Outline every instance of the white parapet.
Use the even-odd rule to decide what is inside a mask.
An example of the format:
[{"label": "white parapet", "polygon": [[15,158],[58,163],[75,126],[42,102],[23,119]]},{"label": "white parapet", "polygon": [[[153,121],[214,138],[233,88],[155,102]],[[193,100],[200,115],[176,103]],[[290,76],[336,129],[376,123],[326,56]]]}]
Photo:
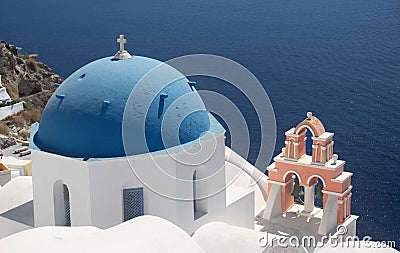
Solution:
[{"label": "white parapet", "polygon": [[8,117],[9,116],[16,114],[23,110],[23,102],[20,102],[12,105],[1,107],[0,108],[0,120],[2,120]]}]

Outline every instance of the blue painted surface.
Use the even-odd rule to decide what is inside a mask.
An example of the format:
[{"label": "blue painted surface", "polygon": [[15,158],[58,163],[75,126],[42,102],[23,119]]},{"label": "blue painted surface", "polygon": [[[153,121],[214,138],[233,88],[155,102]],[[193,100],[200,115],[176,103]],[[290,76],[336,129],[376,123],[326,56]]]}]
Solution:
[{"label": "blue painted surface", "polygon": [[143,192],[143,188],[133,188],[131,189],[124,189],[123,192],[124,216],[124,220],[122,221],[125,221],[144,215],[144,203]]},{"label": "blue painted surface", "polygon": [[56,94],[56,97],[59,99],[64,99],[65,95],[61,94]]},{"label": "blue painted surface", "polygon": [[[162,63],[153,59],[137,56],[132,58],[113,62],[111,57],[104,58],[93,62],[81,68],[68,77],[57,90],[57,95],[53,95],[44,109],[39,128],[34,138],[34,144],[41,150],[70,157],[87,158],[96,158],[119,157],[125,155],[122,138],[122,120],[126,102],[132,90],[140,79],[151,70]],[[197,92],[189,87],[187,78],[182,78],[153,91],[153,93],[145,92],[138,94],[137,98],[152,101],[146,115],[139,114],[135,115],[131,114],[124,118],[133,133],[129,135],[131,141],[141,140],[140,131],[136,131],[139,127],[137,122],[145,122],[145,143],[139,143],[134,149],[130,149],[128,155],[133,155],[156,151],[192,141],[198,138],[203,132],[208,130],[210,126],[208,114],[200,97]],[[178,131],[173,124],[161,124],[163,117],[159,110],[160,95],[164,98],[163,107],[164,112],[174,101],[189,93],[193,93],[187,103],[197,106],[176,108],[183,115],[189,114],[182,122]],[[177,141],[164,144],[161,135],[161,127],[163,127],[163,134],[170,135],[179,133],[178,138],[171,138]],[[135,101],[139,106],[142,101]],[[156,78],[164,78],[160,76]]]},{"label": "blue painted surface", "polygon": [[165,94],[164,93],[160,94],[159,108],[158,113],[158,114],[159,119],[162,115],[164,111],[165,100],[168,96],[168,94]]},{"label": "blue painted surface", "polygon": [[[182,151],[182,149],[186,149],[196,144],[201,141],[205,141],[211,138],[215,138],[211,136],[216,136],[222,134],[226,134],[226,131],[222,124],[210,113],[208,113],[209,120],[210,122],[210,126],[208,132],[212,135],[202,135],[198,138],[192,141],[185,143],[181,145],[168,148],[156,151],[153,152],[153,155],[170,154],[174,154]],[[42,150],[38,147],[37,147],[34,141],[34,137],[38,131],[40,124],[35,122],[31,127],[29,148],[36,150]],[[85,158],[81,157],[73,157],[74,159],[82,161],[91,162],[106,160],[112,159],[116,159],[116,157],[104,157],[100,158],[92,157]],[[135,156],[148,155],[146,154],[139,154]],[[118,157],[119,158],[125,158],[125,154],[124,156]]]},{"label": "blue painted surface", "polygon": [[39,150],[39,148],[35,145],[34,141],[34,137],[37,132],[39,128],[39,125],[41,125],[37,122],[31,125],[29,141],[29,148],[32,149]]}]

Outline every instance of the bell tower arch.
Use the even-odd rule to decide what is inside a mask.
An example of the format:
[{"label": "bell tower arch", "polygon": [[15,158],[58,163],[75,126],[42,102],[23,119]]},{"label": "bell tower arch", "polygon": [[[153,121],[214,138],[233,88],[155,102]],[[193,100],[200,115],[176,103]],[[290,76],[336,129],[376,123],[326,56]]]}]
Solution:
[{"label": "bell tower arch", "polygon": [[[335,229],[337,225],[342,224],[350,217],[351,179],[352,173],[346,172],[344,170],[345,161],[338,160],[338,156],[333,153],[333,139],[334,133],[326,132],[324,126],[321,121],[309,111],[306,118],[295,127],[286,132],[285,146],[280,154],[274,158],[274,162],[268,168],[268,185],[269,193],[265,210],[263,216],[264,219],[270,220],[277,216],[290,211],[295,207],[300,214],[306,216],[313,217],[316,212],[320,212],[321,208],[315,207],[315,197],[322,200],[322,212],[323,212],[318,230],[318,234],[325,235]],[[306,133],[308,129],[311,133],[312,145],[312,154],[307,156],[306,149],[307,138]],[[304,204],[293,199],[299,197],[299,193],[304,200]],[[301,187],[304,187],[304,193]]]}]

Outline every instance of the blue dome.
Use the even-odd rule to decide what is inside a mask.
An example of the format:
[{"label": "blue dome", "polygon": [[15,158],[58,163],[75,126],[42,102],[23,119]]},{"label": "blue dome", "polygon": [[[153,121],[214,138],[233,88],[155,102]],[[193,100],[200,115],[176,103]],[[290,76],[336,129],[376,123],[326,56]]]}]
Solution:
[{"label": "blue dome", "polygon": [[[151,70],[164,63],[153,59],[137,56],[128,59],[116,60],[111,57],[100,59],[84,66],[68,77],[57,89],[48,102],[43,112],[39,128],[34,137],[34,143],[40,150],[65,156],[81,158],[105,158],[139,154],[161,150],[196,140],[204,132],[210,129],[209,116],[199,95],[184,76],[149,92],[142,89],[136,89],[140,80]],[[124,114],[125,106],[132,92],[135,99],[134,103],[139,107],[150,99],[151,102],[145,114],[136,115],[132,113]],[[129,128],[129,141],[136,142],[126,155],[124,148],[122,134],[123,124]],[[138,116],[143,118],[145,133],[138,131],[144,127],[139,125]],[[175,113],[167,114],[168,117],[177,117],[164,119],[165,114],[171,105]],[[174,133],[180,136],[171,137]],[[176,122],[180,122],[177,130]],[[159,74],[158,79],[164,79]],[[178,100],[181,106],[176,105]],[[174,68],[171,72],[177,72]]]}]

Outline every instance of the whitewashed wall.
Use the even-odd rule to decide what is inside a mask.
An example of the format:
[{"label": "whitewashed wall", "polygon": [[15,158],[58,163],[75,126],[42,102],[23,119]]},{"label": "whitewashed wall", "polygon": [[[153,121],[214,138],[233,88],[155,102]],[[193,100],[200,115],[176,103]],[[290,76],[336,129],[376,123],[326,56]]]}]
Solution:
[{"label": "whitewashed wall", "polygon": [[11,180],[11,171],[0,171],[0,186],[3,186]]},{"label": "whitewashed wall", "polygon": [[[224,134],[222,133],[214,138],[201,141],[203,149],[195,155],[202,160],[201,156],[208,156],[209,150],[213,150],[212,155],[201,165],[180,164],[177,160],[184,159],[188,154],[182,151],[177,153],[176,158],[164,153],[157,153],[152,156],[142,155],[129,157],[130,165],[127,158],[120,158],[86,162],[35,150],[32,154],[32,165],[34,188],[35,226],[55,225],[53,186],[59,180],[67,184],[70,192],[71,220],[72,226],[92,225],[102,228],[107,228],[123,222],[123,189],[132,188],[143,188],[144,198],[144,213],[161,217],[167,219],[191,234],[202,225],[214,221],[220,221],[251,228],[253,224],[254,212],[254,194],[250,193],[236,202],[226,206],[225,149]],[[211,194],[205,206],[207,213],[199,218],[194,220],[193,196],[193,175],[195,170],[201,172],[202,178],[211,176],[211,179],[205,180],[199,185],[203,192]],[[162,172],[158,166],[162,164]]]},{"label": "whitewashed wall", "polygon": [[16,114],[24,109],[23,106],[23,102],[20,102],[16,104],[3,107],[0,107],[0,120],[4,119],[9,116],[12,115]]},{"label": "whitewashed wall", "polygon": [[[63,197],[61,193],[55,195],[54,192],[56,182],[60,181],[68,186],[70,196],[71,218],[71,223],[75,226],[83,226],[92,225],[91,218],[91,205],[89,185],[89,172],[87,163],[79,160],[65,157],[35,150],[32,150],[32,166],[33,188],[35,227],[42,226],[52,226],[56,225],[56,220],[57,212],[55,209],[55,202],[63,202]],[[59,215],[63,213],[63,210],[58,210]]]}]

